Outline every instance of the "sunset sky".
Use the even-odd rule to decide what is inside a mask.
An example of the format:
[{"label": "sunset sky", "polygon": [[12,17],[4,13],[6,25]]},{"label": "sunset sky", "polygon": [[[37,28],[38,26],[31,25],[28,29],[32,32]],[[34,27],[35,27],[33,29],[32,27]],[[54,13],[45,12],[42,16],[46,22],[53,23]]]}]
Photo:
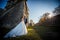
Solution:
[{"label": "sunset sky", "polygon": [[52,12],[59,4],[57,0],[28,0],[27,3],[29,11],[29,20],[33,19],[32,20],[35,22],[33,23],[37,23],[39,21],[39,17],[40,19],[42,15],[47,12],[52,13]]}]

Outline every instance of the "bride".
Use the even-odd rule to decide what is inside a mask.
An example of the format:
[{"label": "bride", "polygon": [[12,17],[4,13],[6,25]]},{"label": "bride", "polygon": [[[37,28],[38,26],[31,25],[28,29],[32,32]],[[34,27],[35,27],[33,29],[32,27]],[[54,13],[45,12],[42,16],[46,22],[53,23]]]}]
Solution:
[{"label": "bride", "polygon": [[24,35],[28,34],[27,33],[27,29],[26,26],[24,22],[24,17],[23,15],[21,22],[14,28],[4,36],[4,38],[13,37]]}]

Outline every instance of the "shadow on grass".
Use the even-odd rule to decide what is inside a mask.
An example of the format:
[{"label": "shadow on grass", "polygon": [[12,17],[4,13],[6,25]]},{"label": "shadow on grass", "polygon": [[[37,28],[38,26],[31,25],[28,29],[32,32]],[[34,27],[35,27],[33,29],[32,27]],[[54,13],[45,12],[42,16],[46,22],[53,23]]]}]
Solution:
[{"label": "shadow on grass", "polygon": [[43,40],[57,40],[58,36],[58,33],[55,27],[50,27],[52,26],[48,27],[50,26],[34,26],[34,28],[38,34],[42,39]]}]

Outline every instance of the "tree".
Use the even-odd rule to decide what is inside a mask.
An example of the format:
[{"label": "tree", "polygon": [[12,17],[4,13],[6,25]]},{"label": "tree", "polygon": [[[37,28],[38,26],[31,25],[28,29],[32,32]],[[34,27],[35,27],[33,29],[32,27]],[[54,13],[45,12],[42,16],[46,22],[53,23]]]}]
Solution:
[{"label": "tree", "polygon": [[57,7],[56,7],[54,11],[52,12],[57,15],[60,14],[60,5]]},{"label": "tree", "polygon": [[33,20],[30,20],[30,26],[34,26],[34,24]]},{"label": "tree", "polygon": [[48,21],[48,15],[51,14],[47,12],[44,14],[43,15],[40,19],[39,22],[39,24],[43,24],[43,26],[46,22],[47,19]]},{"label": "tree", "polygon": [[47,18],[47,16],[51,13],[46,12],[48,13],[42,14],[44,15],[40,18],[39,22],[44,22]]}]

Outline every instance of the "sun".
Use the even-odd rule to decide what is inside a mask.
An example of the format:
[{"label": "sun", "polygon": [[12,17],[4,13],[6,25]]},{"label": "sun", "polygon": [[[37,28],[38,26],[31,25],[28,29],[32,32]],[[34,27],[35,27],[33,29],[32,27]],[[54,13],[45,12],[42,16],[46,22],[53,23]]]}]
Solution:
[{"label": "sun", "polygon": [[48,18],[52,18],[53,16],[54,15],[50,14],[49,13]]}]

